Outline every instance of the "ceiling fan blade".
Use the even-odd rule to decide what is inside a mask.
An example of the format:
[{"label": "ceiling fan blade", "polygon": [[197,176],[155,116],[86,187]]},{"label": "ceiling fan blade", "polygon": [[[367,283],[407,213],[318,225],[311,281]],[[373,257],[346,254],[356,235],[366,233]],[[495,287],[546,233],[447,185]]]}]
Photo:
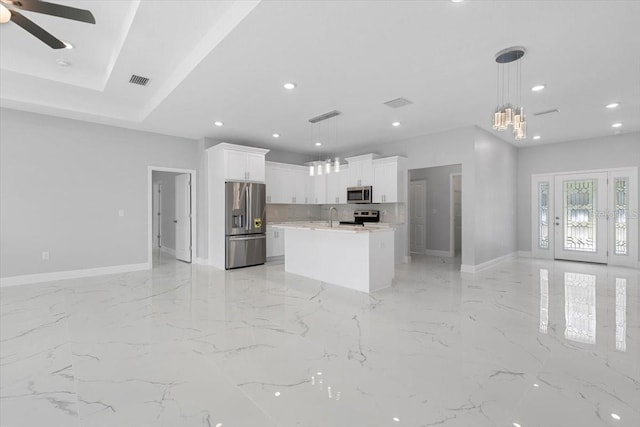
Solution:
[{"label": "ceiling fan blade", "polygon": [[54,49],[60,49],[65,48],[65,44],[61,41],[36,24],[35,23],[14,10],[11,10],[11,20],[16,24],[36,37]]},{"label": "ceiling fan blade", "polygon": [[95,19],[92,13],[88,10],[81,9],[47,2],[38,0],[8,0],[6,3],[25,10],[69,19],[88,23],[95,24]]}]

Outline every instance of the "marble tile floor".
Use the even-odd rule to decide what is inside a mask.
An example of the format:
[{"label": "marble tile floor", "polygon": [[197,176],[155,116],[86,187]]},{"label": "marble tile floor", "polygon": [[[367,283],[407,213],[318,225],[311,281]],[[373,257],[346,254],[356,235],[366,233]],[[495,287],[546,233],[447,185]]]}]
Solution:
[{"label": "marble tile floor", "polygon": [[67,426],[94,427],[194,426],[215,427],[292,426],[507,426],[640,426],[640,271],[577,263],[516,259],[474,275],[459,273],[457,260],[417,256],[412,264],[398,266],[393,287],[368,295],[284,273],[281,262],[227,272],[208,267],[194,266],[164,258],[150,271],[5,288],[0,292],[0,426],[5,427]]}]

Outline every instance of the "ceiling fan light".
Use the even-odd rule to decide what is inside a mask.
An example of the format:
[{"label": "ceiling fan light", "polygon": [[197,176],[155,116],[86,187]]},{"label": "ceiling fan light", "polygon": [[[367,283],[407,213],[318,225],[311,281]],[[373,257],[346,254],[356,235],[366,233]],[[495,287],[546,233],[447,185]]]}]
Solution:
[{"label": "ceiling fan light", "polygon": [[3,5],[0,4],[0,23],[5,23],[11,20],[11,11]]}]

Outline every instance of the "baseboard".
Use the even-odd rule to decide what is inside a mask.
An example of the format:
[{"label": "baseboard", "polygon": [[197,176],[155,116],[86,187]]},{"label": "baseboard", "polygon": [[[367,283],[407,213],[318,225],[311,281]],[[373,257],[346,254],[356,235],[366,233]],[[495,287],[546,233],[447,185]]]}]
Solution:
[{"label": "baseboard", "polygon": [[466,273],[476,273],[485,270],[494,266],[504,261],[516,258],[518,255],[517,251],[509,254],[499,257],[493,259],[477,265],[469,265],[461,264],[461,272]]},{"label": "baseboard", "polygon": [[195,261],[196,264],[201,265],[209,265],[209,263],[208,258],[203,258],[197,257]]},{"label": "baseboard", "polygon": [[5,287],[45,282],[71,279],[95,276],[123,273],[151,269],[150,263],[140,263],[138,264],[132,264],[93,268],[89,269],[75,270],[36,274],[24,275],[0,278],[0,287]]},{"label": "baseboard", "polygon": [[176,253],[175,249],[170,248],[165,246],[162,246],[160,249],[160,251],[171,255],[174,256],[176,255]]},{"label": "baseboard", "polygon": [[518,257],[525,258],[532,258],[532,252],[530,251],[518,251],[517,253]]},{"label": "baseboard", "polygon": [[425,251],[425,255],[431,256],[444,257],[452,257],[451,253],[449,251],[445,251],[437,250],[426,249]]}]

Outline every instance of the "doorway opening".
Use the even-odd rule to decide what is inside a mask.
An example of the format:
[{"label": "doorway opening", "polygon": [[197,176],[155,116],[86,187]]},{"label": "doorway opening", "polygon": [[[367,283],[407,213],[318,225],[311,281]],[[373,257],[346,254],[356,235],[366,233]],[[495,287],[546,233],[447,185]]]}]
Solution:
[{"label": "doorway opening", "polygon": [[148,261],[150,266],[161,259],[174,259],[188,263],[192,263],[196,257],[193,250],[196,246],[196,179],[194,170],[150,166],[148,170],[148,219]]},{"label": "doorway opening", "polygon": [[452,258],[459,263],[462,250],[462,212],[461,207],[462,193],[462,164],[450,165],[409,170],[410,192],[409,196],[410,242],[411,254]]}]

